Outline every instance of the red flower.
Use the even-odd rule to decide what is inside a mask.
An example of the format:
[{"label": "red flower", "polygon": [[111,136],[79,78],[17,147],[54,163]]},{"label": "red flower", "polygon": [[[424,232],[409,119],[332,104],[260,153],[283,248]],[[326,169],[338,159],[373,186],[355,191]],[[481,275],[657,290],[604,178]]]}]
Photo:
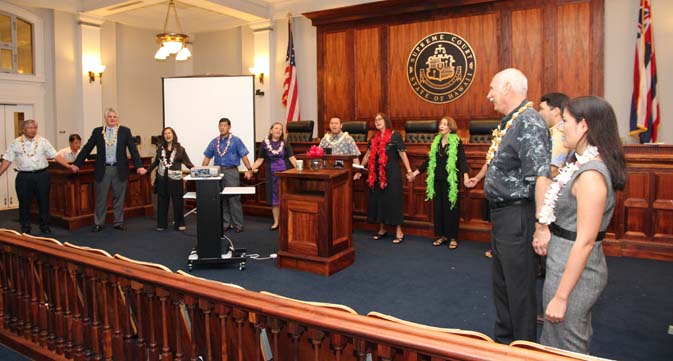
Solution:
[{"label": "red flower", "polygon": [[308,158],[322,158],[324,153],[324,149],[318,146],[314,145],[310,147],[308,152],[306,154]]}]

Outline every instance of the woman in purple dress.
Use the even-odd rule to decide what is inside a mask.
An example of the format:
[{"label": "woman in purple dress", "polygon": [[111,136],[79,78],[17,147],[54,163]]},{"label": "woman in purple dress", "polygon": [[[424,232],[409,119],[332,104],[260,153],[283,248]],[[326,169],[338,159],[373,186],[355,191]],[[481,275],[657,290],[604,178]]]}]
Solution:
[{"label": "woman in purple dress", "polygon": [[[280,212],[279,203],[279,180],[275,173],[284,171],[292,167],[296,167],[296,159],[294,156],[292,148],[289,143],[285,142],[283,125],[279,122],[274,122],[270,128],[268,137],[261,142],[258,151],[256,160],[252,167],[252,171],[256,172],[262,164],[266,161],[265,176],[267,180],[266,185],[266,203],[272,205],[273,224],[269,230],[277,230],[279,226],[279,216]],[[246,178],[251,179],[251,174]]]}]

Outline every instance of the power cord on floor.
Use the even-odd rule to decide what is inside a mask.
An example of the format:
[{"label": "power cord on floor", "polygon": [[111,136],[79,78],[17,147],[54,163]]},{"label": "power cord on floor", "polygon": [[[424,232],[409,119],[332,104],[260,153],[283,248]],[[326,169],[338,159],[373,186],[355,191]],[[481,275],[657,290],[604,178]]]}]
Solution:
[{"label": "power cord on floor", "polygon": [[260,255],[258,254],[247,254],[244,256],[253,260],[259,260],[257,261],[273,259],[277,258],[277,254],[276,253],[272,253],[267,257],[260,257]]}]

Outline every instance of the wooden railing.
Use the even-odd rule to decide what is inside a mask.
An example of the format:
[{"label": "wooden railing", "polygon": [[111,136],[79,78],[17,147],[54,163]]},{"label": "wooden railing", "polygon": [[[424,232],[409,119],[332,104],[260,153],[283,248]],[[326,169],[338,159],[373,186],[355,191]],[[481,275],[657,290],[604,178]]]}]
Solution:
[{"label": "wooden railing", "polygon": [[21,235],[13,231],[0,230],[0,342],[35,359],[52,360],[269,360],[355,360],[359,361],[418,360],[543,360],[572,359],[563,356],[502,345],[474,338],[474,332],[467,336],[427,327],[415,327],[411,324],[354,314],[347,309],[318,303],[308,303],[244,289],[226,284],[167,271],[162,266],[109,256],[104,251],[64,245],[55,240]]}]

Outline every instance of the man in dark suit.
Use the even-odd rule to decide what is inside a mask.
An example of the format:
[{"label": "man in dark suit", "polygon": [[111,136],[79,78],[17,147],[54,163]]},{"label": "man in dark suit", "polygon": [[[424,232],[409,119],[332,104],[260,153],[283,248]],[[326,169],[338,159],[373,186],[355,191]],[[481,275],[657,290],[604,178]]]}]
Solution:
[{"label": "man in dark suit", "polygon": [[90,137],[71,166],[72,172],[77,172],[95,146],[97,150],[95,161],[95,186],[96,198],[93,233],[101,231],[105,222],[108,195],[111,187],[113,194],[114,228],[118,230],[126,230],[123,220],[123,209],[129,174],[129,167],[126,149],[130,153],[138,175],[145,175],[146,169],[142,167],[142,163],[130,129],[119,125],[118,113],[113,108],[108,108],[105,113],[105,125],[94,129]]}]

